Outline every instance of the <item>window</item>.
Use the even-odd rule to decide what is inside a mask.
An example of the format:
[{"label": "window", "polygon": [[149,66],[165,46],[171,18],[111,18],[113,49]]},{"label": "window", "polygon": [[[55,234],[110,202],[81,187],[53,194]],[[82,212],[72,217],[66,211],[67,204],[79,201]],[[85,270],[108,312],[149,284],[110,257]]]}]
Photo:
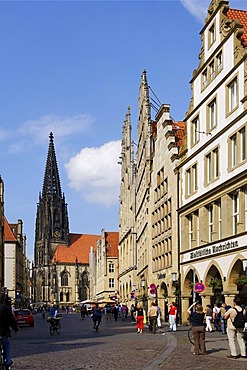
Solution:
[{"label": "window", "polygon": [[208,108],[208,131],[210,131],[214,129],[216,127],[217,123],[217,112],[216,97],[214,100],[209,103]]},{"label": "window", "polygon": [[220,200],[216,202],[216,208],[217,224],[217,233],[218,239],[221,239],[222,237],[222,230],[221,209],[221,202]]},{"label": "window", "polygon": [[195,145],[199,140],[199,117],[195,118],[192,122],[191,131],[191,141],[192,145]]},{"label": "window", "polygon": [[207,78],[208,74],[207,69],[205,69],[202,73],[202,83],[204,88],[207,84],[208,76]]},{"label": "window", "polygon": [[197,191],[198,181],[198,176],[197,163],[196,163],[186,170],[186,196],[189,196],[193,194]]},{"label": "window", "polygon": [[63,272],[61,276],[61,286],[68,286],[68,273],[64,272]]},{"label": "window", "polygon": [[227,97],[228,101],[227,106],[227,113],[231,113],[233,110],[237,108],[238,102],[238,91],[237,82],[237,78],[234,78],[227,87]]},{"label": "window", "polygon": [[210,47],[215,41],[215,26],[214,24],[210,27],[209,32],[209,49]]},{"label": "window", "polygon": [[233,235],[237,234],[237,225],[239,221],[239,193],[237,192],[232,195],[232,219],[233,231]]},{"label": "window", "polygon": [[210,205],[208,208],[208,230],[209,232],[208,237],[208,241],[211,242],[213,241],[213,230],[214,224],[213,209],[213,205]]},{"label": "window", "polygon": [[231,170],[242,164],[246,162],[247,158],[247,144],[246,129],[247,125],[246,124],[243,126],[229,138],[228,147],[229,170]]},{"label": "window", "polygon": [[205,168],[206,184],[208,184],[217,179],[218,179],[219,175],[219,148],[217,147],[215,148],[205,156]]},{"label": "window", "polygon": [[235,167],[237,163],[237,136],[235,133],[231,138],[231,163],[232,167]]},{"label": "window", "polygon": [[212,61],[209,66],[210,72],[210,79],[212,80],[214,78],[215,74],[215,66],[214,61]]},{"label": "window", "polygon": [[114,273],[115,268],[114,270],[114,264],[113,263],[109,263],[109,273]]},{"label": "window", "polygon": [[216,57],[217,63],[217,70],[218,72],[222,70],[223,66],[223,62],[222,53],[221,51]]},{"label": "window", "polygon": [[240,160],[241,162],[246,160],[247,156],[246,158],[246,146],[247,142],[246,137],[246,128],[244,127],[239,131],[240,135]]},{"label": "window", "polygon": [[115,287],[115,283],[114,278],[109,278],[109,288],[114,288]]},{"label": "window", "polygon": [[199,235],[199,222],[198,211],[195,211],[195,212],[188,216],[189,228],[189,247],[192,248],[198,245]]}]

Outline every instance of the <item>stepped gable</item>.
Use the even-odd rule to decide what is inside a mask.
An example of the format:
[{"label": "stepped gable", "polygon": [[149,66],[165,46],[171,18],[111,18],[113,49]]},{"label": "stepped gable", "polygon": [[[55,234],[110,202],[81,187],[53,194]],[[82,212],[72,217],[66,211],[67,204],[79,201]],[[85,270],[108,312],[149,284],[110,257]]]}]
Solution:
[{"label": "stepped gable", "polygon": [[238,20],[244,28],[243,36],[242,34],[241,38],[242,42],[245,47],[247,46],[247,11],[234,9],[229,9],[227,13],[227,17],[232,20]]},{"label": "stepped gable", "polygon": [[16,242],[17,240],[10,226],[10,225],[5,217],[4,218],[4,240],[7,242]]},{"label": "stepped gable", "polygon": [[105,232],[105,237],[107,253],[107,257],[118,257],[119,253],[118,252],[119,234],[119,232]]},{"label": "stepped gable", "polygon": [[52,262],[65,263],[70,263],[74,264],[77,258],[78,263],[89,264],[89,257],[90,247],[92,246],[95,252],[97,248],[97,240],[101,239],[100,235],[79,234],[69,233],[69,246],[63,245],[58,245],[55,252]]}]

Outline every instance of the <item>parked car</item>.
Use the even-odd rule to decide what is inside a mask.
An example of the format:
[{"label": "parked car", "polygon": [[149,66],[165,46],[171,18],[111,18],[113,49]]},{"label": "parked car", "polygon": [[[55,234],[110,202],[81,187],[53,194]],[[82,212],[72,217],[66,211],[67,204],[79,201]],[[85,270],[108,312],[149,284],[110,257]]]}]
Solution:
[{"label": "parked car", "polygon": [[32,327],[34,326],[34,318],[30,310],[28,309],[15,309],[14,312],[14,317],[18,326],[21,325],[28,325]]}]

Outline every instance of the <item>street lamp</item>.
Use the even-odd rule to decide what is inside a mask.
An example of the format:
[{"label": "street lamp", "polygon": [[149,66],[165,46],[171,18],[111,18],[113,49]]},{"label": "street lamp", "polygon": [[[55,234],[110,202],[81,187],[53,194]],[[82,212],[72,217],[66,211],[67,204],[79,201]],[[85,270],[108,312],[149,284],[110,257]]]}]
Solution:
[{"label": "street lamp", "polygon": [[172,277],[172,281],[173,283],[177,282],[177,273],[175,272],[173,272],[171,273]]},{"label": "street lamp", "polygon": [[243,259],[242,262],[243,266],[243,270],[246,276],[247,276],[247,259]]}]

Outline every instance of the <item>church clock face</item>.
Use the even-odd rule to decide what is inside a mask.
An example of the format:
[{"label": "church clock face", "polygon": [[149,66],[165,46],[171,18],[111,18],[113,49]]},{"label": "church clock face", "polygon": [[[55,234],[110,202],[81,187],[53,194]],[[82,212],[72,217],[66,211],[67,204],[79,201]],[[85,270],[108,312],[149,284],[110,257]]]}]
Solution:
[{"label": "church clock face", "polygon": [[60,232],[56,230],[54,233],[54,235],[56,238],[60,237]]}]

